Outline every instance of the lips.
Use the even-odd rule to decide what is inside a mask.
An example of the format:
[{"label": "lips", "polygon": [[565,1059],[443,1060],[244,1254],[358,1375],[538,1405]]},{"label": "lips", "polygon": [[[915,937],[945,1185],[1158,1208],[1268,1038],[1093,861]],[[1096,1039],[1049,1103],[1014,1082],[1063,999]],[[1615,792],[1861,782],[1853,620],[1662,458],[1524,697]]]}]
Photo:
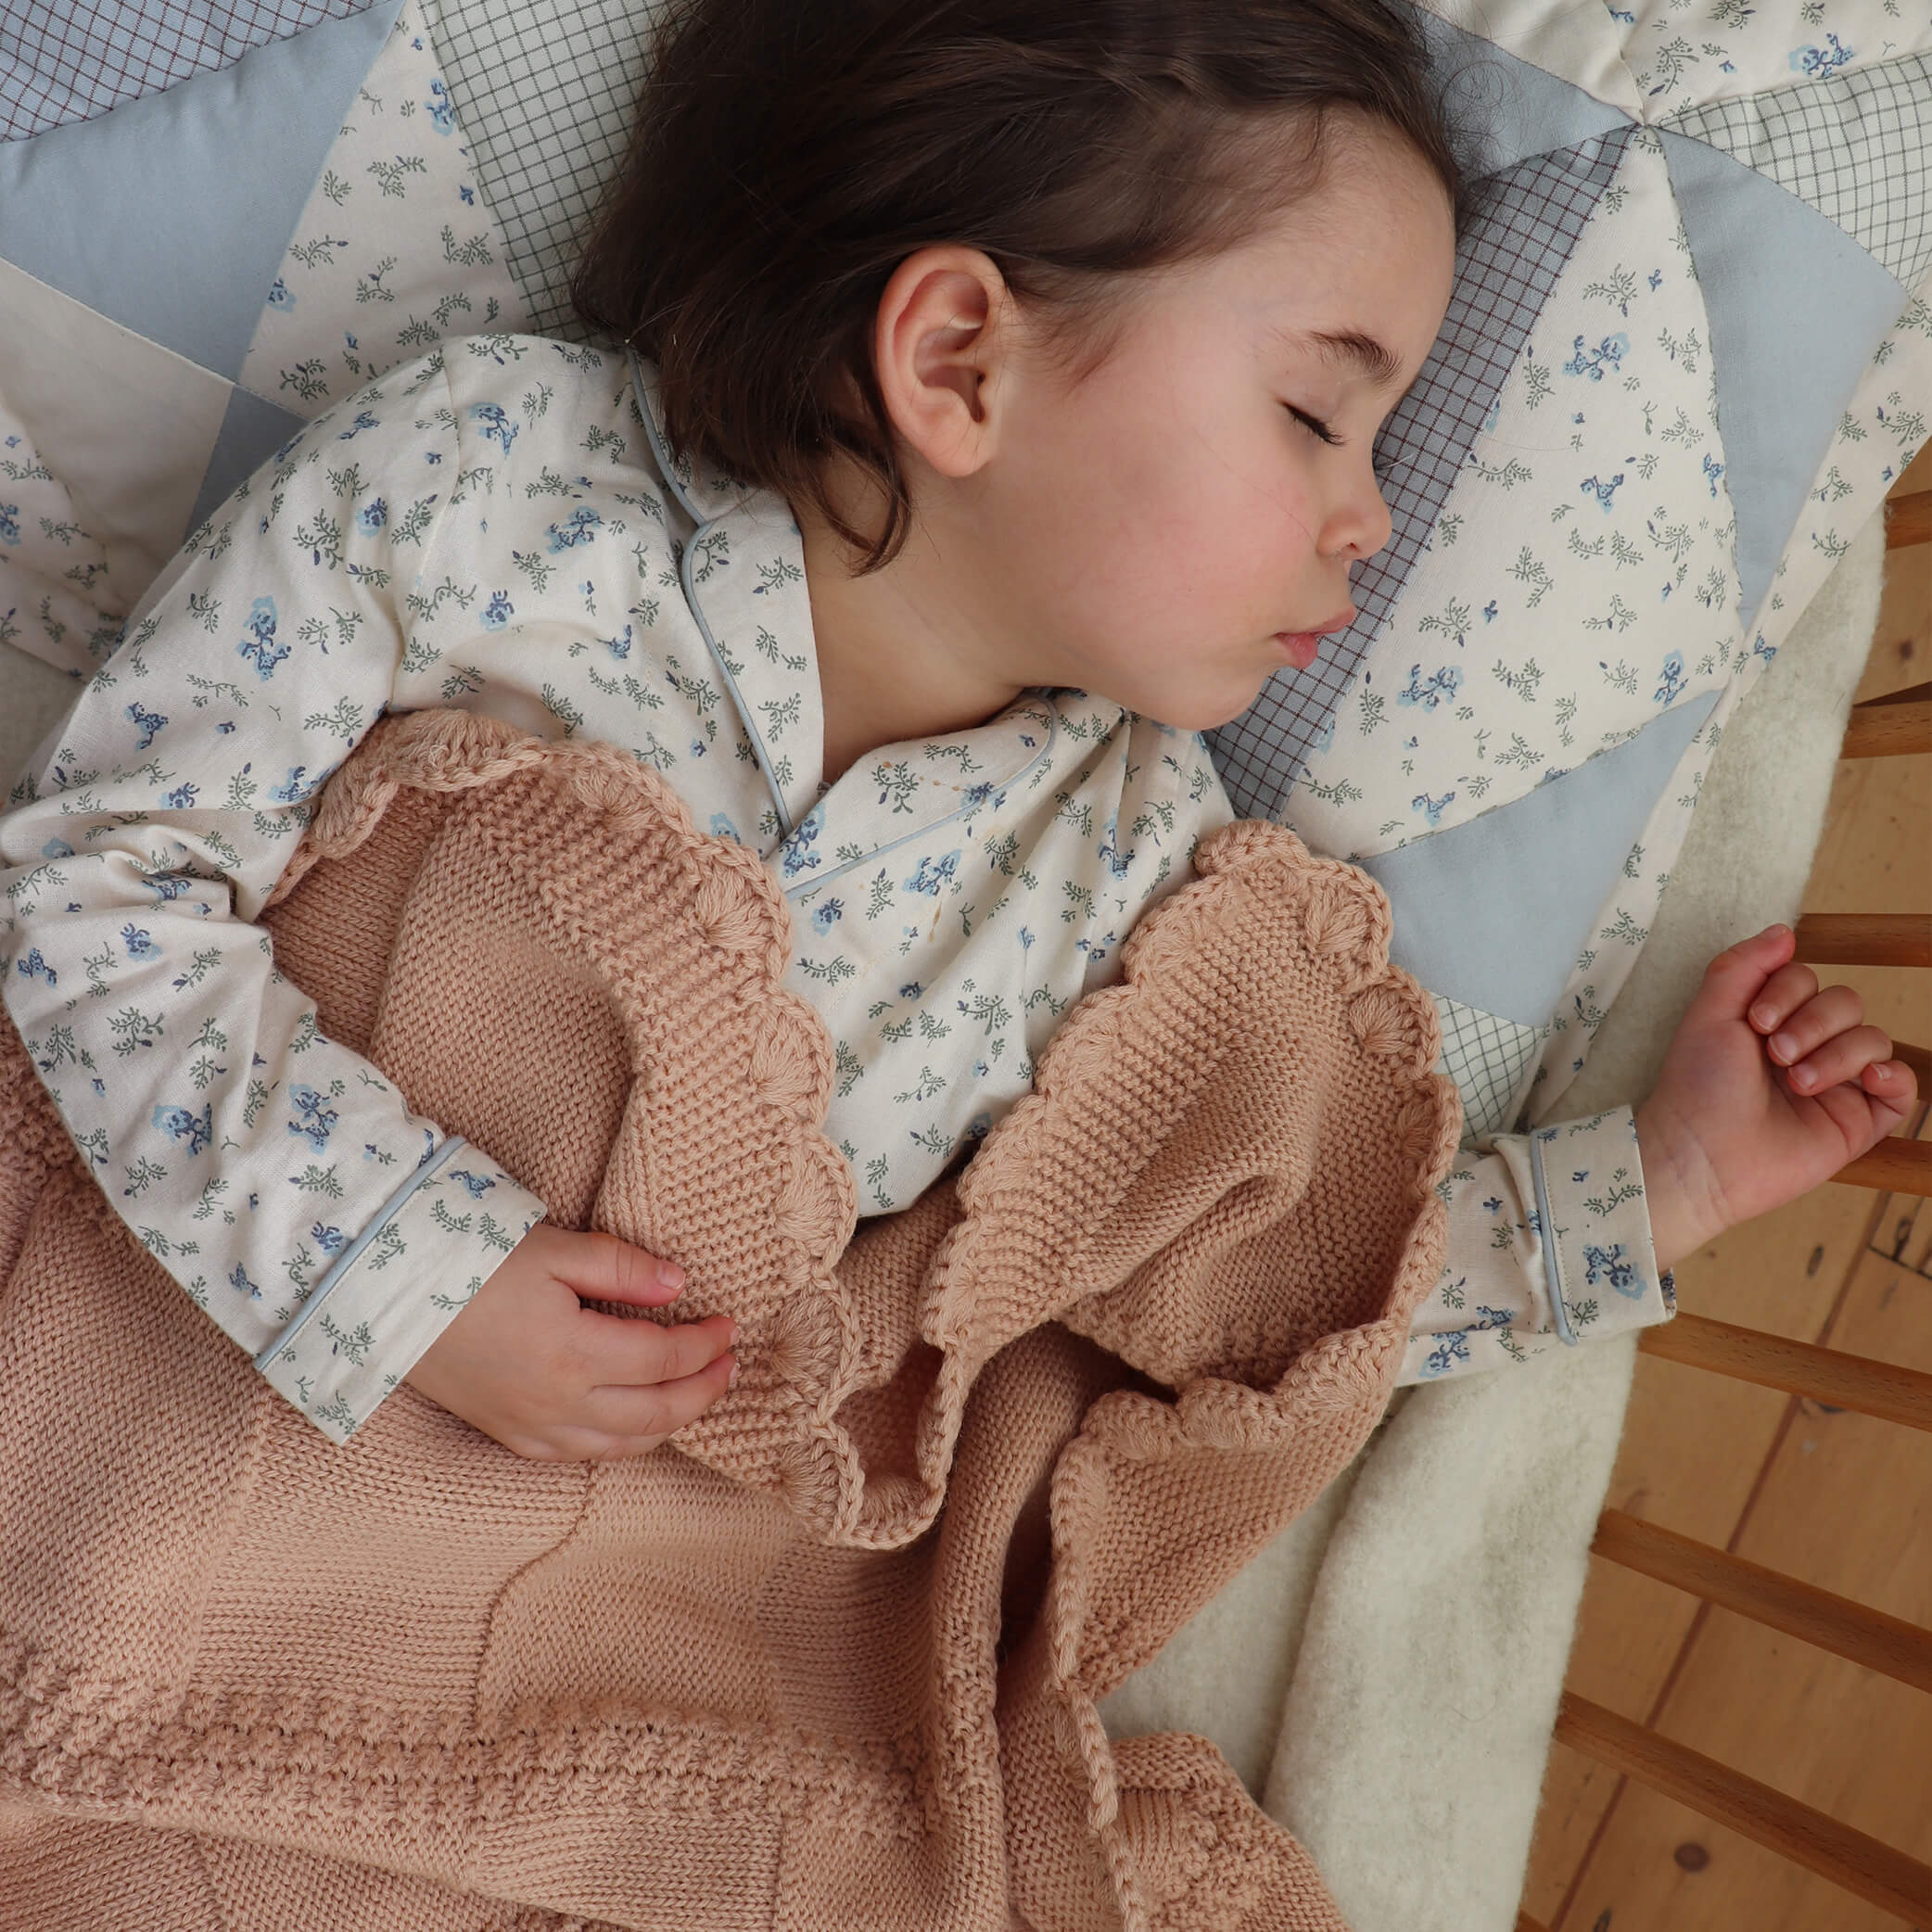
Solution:
[{"label": "lips", "polygon": [[1347,629],[1354,620],[1356,613],[1351,608],[1315,629],[1307,631],[1276,633],[1276,640],[1290,664],[1299,669],[1306,669],[1315,662],[1319,651],[1321,636]]}]

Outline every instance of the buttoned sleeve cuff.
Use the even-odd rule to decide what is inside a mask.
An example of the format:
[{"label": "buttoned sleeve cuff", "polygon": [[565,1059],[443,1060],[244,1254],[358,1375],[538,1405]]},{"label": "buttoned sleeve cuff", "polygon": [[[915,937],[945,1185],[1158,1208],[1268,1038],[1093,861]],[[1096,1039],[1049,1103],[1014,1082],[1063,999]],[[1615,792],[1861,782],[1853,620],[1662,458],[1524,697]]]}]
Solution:
[{"label": "buttoned sleeve cuff", "polygon": [[1581,1120],[1538,1129],[1530,1139],[1545,1272],[1549,1318],[1561,1341],[1570,1344],[1668,1320],[1674,1313],[1674,1292],[1667,1292],[1655,1253],[1633,1108],[1623,1106]]},{"label": "buttoned sleeve cuff", "polygon": [[284,1329],[255,1359],[255,1366],[280,1393],[335,1442],[344,1443],[406,1375],[545,1211],[545,1203],[470,1143],[453,1135],[439,1142],[310,1291]]},{"label": "buttoned sleeve cuff", "polygon": [[1451,1212],[1451,1250],[1442,1277],[1415,1313],[1398,1387],[1530,1360],[1547,1350],[1671,1319],[1676,1311],[1673,1277],[1657,1266],[1633,1110],[1624,1106],[1521,1136],[1494,1136],[1485,1153],[1464,1151],[1445,1190]]}]

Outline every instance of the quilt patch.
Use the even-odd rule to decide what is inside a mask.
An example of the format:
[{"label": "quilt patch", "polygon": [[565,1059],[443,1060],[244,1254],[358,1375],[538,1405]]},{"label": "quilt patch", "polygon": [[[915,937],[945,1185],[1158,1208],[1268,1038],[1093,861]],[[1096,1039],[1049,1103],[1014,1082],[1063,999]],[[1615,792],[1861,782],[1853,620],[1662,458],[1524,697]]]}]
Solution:
[{"label": "quilt patch", "polygon": [[66,123],[90,119],[128,101],[166,89],[198,73],[226,67],[253,48],[299,32],[324,19],[348,17],[369,6],[373,0],[63,0],[56,6],[40,0],[6,0],[0,6],[0,139],[21,139]]},{"label": "quilt patch", "polygon": [[471,153],[439,63],[421,0],[405,0],[382,52],[357,91],[297,222],[279,273],[268,290],[240,375],[243,386],[307,419],[446,337],[530,328],[524,297],[504,265],[505,248],[489,203],[479,196]]}]

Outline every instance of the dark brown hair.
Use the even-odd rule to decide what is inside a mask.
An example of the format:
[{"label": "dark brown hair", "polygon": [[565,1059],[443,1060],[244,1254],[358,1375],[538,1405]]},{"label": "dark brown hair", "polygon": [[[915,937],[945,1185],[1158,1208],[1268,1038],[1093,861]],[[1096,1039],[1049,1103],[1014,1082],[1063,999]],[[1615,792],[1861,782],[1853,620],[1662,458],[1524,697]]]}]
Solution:
[{"label": "dark brown hair", "polygon": [[[1133,310],[1134,273],[1204,260],[1249,240],[1319,180],[1329,111],[1354,110],[1404,136],[1443,182],[1461,233],[1469,213],[1469,154],[1449,120],[1406,0],[668,0],[626,160],[607,193],[570,290],[583,322],[633,344],[659,366],[662,426],[674,449],[816,510],[875,570],[896,556],[911,528],[911,505],[870,350],[877,304],[896,267],[922,246],[950,242],[983,250],[1003,275],[1044,357],[1079,383],[1108,361]],[[883,533],[871,539],[837,516],[820,476],[834,447],[876,478],[891,503]],[[861,399],[857,421],[839,397]]]}]

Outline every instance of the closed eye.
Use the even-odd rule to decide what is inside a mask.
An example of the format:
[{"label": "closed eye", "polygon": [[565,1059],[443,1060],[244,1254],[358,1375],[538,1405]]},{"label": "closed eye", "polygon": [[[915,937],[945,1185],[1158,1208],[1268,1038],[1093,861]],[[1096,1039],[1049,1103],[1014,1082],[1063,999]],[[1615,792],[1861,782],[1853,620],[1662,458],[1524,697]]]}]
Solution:
[{"label": "closed eye", "polygon": [[1332,433],[1327,425],[1290,405],[1284,405],[1291,415],[1324,442],[1331,446],[1340,446],[1343,440]]}]

